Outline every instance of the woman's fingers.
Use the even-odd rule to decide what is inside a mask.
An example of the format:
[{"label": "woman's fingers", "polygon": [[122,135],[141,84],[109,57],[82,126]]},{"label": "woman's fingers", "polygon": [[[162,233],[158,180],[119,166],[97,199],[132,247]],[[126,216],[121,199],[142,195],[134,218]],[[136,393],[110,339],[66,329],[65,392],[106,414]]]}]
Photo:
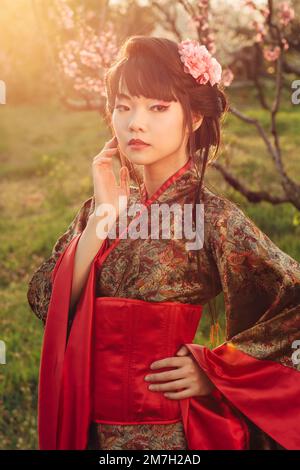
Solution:
[{"label": "woman's fingers", "polygon": [[117,136],[113,136],[112,138],[107,141],[106,142],[103,148],[104,151],[104,149],[113,148],[117,148],[118,142],[117,138],[115,137]]},{"label": "woman's fingers", "polygon": [[102,161],[104,162],[106,160],[101,160],[105,157],[109,158],[112,163],[112,156],[118,152],[117,144],[117,140],[114,136],[113,138],[106,142],[103,148],[100,153],[96,155],[93,159],[93,163],[98,163]]},{"label": "woman's fingers", "polygon": [[190,353],[190,352],[186,346],[184,345],[182,345],[180,349],[177,351],[176,355],[180,356],[189,355]]},{"label": "woman's fingers", "polygon": [[[119,152],[117,136],[114,136],[105,143],[100,153],[93,158],[92,173],[93,173],[95,204],[99,205],[103,203],[113,204],[117,212],[123,208],[119,208],[119,195],[127,195],[127,201],[130,194],[130,181],[128,168],[123,165],[120,174],[120,182],[118,186],[113,166],[113,156]],[[121,203],[127,208],[127,204],[122,199]]]},{"label": "woman's fingers", "polygon": [[115,149],[108,149],[104,151],[103,151],[98,155],[94,157],[93,161],[93,165],[99,166],[97,165],[101,164],[107,164],[112,165],[112,158],[114,154],[115,154],[117,150]]},{"label": "woman's fingers", "polygon": [[103,149],[99,154],[94,157],[94,160],[98,158],[106,156],[107,157],[112,157],[116,152],[117,154],[117,148],[106,148],[108,149]]},{"label": "woman's fingers", "polygon": [[175,380],[171,382],[159,384],[152,384],[148,386],[148,389],[152,391],[180,391],[185,388],[189,388],[190,382],[188,379],[181,379],[179,380]]},{"label": "woman's fingers", "polygon": [[127,197],[129,197],[130,188],[129,185],[129,175],[128,168],[124,166],[122,166],[120,170],[120,186],[122,190],[126,193]]}]

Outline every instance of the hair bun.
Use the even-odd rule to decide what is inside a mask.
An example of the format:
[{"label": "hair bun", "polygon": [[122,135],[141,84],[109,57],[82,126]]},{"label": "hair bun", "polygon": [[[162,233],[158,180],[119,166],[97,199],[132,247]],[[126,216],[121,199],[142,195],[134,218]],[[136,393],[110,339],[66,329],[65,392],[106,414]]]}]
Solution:
[{"label": "hair bun", "polygon": [[219,111],[220,115],[224,113],[227,109],[227,101],[224,94],[221,90],[218,89],[217,94],[217,107]]}]

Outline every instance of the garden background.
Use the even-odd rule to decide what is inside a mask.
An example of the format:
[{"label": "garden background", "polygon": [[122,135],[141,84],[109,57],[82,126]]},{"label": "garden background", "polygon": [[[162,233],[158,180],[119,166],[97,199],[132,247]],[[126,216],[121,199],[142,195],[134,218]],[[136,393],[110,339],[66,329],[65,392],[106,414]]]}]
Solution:
[{"label": "garden background", "polygon": [[[296,91],[300,86],[300,14],[298,2],[248,1],[129,1],[1,0],[0,23],[0,185],[1,192],[0,245],[0,338],[6,344],[6,364],[0,364],[0,449],[37,449],[37,400],[38,372],[43,332],[42,324],[29,308],[26,296],[29,281],[34,271],[50,254],[55,241],[66,229],[84,200],[93,194],[91,161],[110,137],[104,118],[103,72],[112,60],[119,45],[127,36],[134,34],[162,35],[179,41],[188,37],[199,39],[224,65],[223,82],[231,107],[222,125],[222,143],[217,161],[220,166],[210,167],[207,173],[207,181],[213,189],[236,202],[283,251],[300,261],[300,158],[300,106]],[[197,342],[210,345],[208,317],[204,315],[196,338]],[[223,298],[219,295],[220,321],[224,331]],[[120,163],[116,160],[115,167],[117,174]]]}]

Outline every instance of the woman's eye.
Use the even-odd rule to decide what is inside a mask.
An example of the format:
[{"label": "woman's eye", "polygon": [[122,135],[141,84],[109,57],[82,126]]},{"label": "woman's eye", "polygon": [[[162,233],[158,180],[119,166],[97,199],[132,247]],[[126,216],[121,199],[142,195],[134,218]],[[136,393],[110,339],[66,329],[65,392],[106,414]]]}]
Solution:
[{"label": "woman's eye", "polygon": [[[168,107],[169,106],[159,105],[155,105],[151,107],[154,108],[158,108],[159,112],[164,112]],[[125,108],[129,108],[127,106],[123,105],[117,105],[116,104],[115,109]]]},{"label": "woman's eye", "polygon": [[155,105],[151,108],[161,108],[160,111],[162,111],[162,112],[166,110],[168,107],[169,106],[159,105]]},{"label": "woman's eye", "polygon": [[123,108],[127,106],[123,105],[117,105],[116,104],[115,109],[119,109],[121,107],[122,108],[123,106]]}]

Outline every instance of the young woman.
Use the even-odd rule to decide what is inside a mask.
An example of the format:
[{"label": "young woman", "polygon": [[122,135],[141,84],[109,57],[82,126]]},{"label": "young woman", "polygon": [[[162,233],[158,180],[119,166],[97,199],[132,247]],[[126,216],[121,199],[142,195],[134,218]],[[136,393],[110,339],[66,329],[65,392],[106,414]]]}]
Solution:
[{"label": "young woman", "polygon": [[[293,360],[296,340],[300,338],[300,265],[275,245],[236,204],[208,189],[204,182],[205,168],[216,154],[220,143],[220,121],[227,108],[227,101],[220,85],[221,67],[202,45],[188,39],[179,44],[165,38],[132,36],[124,44],[118,58],[106,75],[108,121],[114,136],[94,159],[92,166],[94,195],[85,201],[72,223],[56,243],[50,256],[34,274],[29,284],[28,301],[35,314],[42,319],[45,329],[40,369],[38,416],[40,449],[299,449],[300,387],[299,365]],[[193,342],[204,305],[211,302],[222,290],[224,294],[226,313],[226,341],[213,350]],[[181,238],[175,236],[178,222],[163,211],[163,222],[169,222],[169,237],[161,223],[154,237],[151,230],[153,209],[170,208],[174,205],[188,215],[182,221],[185,228],[194,227],[198,244],[196,249],[186,231]],[[119,185],[113,172],[112,159],[115,154],[122,160]],[[102,207],[111,209],[109,219],[103,219]],[[140,139],[144,144],[131,143],[131,139]],[[213,157],[209,154],[213,145],[217,148]],[[191,218],[185,210],[192,207]]]}]

